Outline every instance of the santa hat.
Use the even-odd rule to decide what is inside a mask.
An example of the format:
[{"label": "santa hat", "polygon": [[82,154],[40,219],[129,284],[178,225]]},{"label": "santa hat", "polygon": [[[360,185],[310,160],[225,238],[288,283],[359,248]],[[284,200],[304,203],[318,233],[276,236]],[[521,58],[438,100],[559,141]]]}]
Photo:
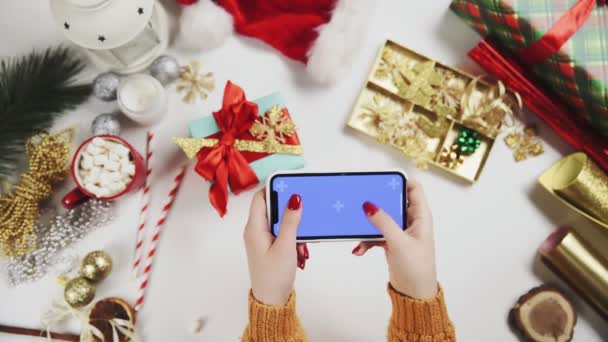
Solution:
[{"label": "santa hat", "polygon": [[207,50],[220,46],[233,31],[243,35],[259,39],[270,45],[289,58],[306,64],[307,71],[314,80],[323,83],[329,83],[335,80],[348,69],[350,59],[356,52],[362,35],[365,31],[364,23],[369,16],[374,2],[367,0],[217,0],[175,0],[184,5],[188,5],[184,10],[180,23],[181,45],[190,48]]}]

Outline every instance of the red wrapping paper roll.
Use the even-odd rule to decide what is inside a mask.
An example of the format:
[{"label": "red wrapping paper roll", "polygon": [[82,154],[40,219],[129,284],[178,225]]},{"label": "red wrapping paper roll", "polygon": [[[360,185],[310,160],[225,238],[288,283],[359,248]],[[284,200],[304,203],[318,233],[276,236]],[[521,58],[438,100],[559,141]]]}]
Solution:
[{"label": "red wrapping paper roll", "polygon": [[548,92],[541,88],[511,56],[498,48],[488,40],[483,40],[467,54],[490,74],[501,80],[511,89],[520,93],[524,104],[528,108],[542,119],[560,136],[576,149],[585,152],[604,170],[608,172],[608,139],[594,132],[587,122],[579,116],[571,114],[568,109],[561,101],[550,96]]}]

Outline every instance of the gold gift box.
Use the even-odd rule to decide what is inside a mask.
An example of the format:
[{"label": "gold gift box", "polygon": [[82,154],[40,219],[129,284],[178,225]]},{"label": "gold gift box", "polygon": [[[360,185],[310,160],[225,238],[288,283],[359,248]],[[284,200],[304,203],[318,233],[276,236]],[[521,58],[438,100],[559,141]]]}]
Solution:
[{"label": "gold gift box", "polygon": [[[424,169],[431,165],[470,183],[476,182],[480,177],[501,125],[504,115],[498,120],[492,120],[491,115],[486,115],[483,129],[464,114],[469,106],[463,102],[463,92],[468,91],[469,102],[483,98],[492,85],[466,73],[440,63],[404,47],[388,39],[378,55],[348,122],[348,126],[367,135],[401,150],[406,157],[415,160],[417,166]],[[450,159],[450,149],[463,128],[471,129],[477,132],[481,143],[472,155],[463,156],[458,160]]]}]

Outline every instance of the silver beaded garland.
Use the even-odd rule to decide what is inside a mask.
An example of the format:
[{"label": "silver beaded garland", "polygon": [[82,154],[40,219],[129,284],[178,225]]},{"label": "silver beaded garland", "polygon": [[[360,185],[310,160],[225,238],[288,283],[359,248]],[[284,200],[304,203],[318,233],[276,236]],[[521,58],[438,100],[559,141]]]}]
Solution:
[{"label": "silver beaded garland", "polygon": [[121,129],[121,125],[117,114],[108,113],[98,115],[92,122],[91,129],[93,135],[107,134],[116,135],[120,135]]},{"label": "silver beaded garland", "polygon": [[90,200],[85,203],[60,215],[56,215],[50,222],[38,224],[35,229],[38,241],[36,250],[28,255],[10,258],[6,262],[6,267],[10,283],[14,286],[24,283],[38,280],[45,276],[53,266],[65,261],[57,255],[68,245],[81,239],[92,231],[113,221],[112,207],[110,203],[102,201]]},{"label": "silver beaded garland", "polygon": [[116,100],[117,96],[117,90],[119,86],[120,82],[119,76],[111,72],[107,72],[99,75],[94,79],[92,92],[94,96],[101,100],[106,101],[112,101]]},{"label": "silver beaded garland", "polygon": [[149,70],[151,75],[158,80],[161,84],[166,85],[176,80],[179,76],[181,72],[181,68],[178,62],[174,57],[167,55],[162,55],[155,59],[152,63]]}]

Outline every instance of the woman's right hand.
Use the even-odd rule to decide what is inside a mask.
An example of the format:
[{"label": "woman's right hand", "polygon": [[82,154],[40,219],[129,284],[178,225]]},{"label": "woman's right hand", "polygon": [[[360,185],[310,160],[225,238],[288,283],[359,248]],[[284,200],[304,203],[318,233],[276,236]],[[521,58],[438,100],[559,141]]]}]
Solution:
[{"label": "woman's right hand", "polygon": [[409,203],[407,214],[408,227],[405,231],[386,213],[371,202],[364,202],[363,209],[370,222],[386,237],[384,242],[361,242],[353,251],[353,255],[362,256],[373,246],[382,246],[385,250],[389,270],[390,284],[395,290],[403,294],[416,299],[430,299],[435,297],[438,292],[436,273],[432,215],[420,184],[414,181],[408,180],[407,185],[407,196]]}]

